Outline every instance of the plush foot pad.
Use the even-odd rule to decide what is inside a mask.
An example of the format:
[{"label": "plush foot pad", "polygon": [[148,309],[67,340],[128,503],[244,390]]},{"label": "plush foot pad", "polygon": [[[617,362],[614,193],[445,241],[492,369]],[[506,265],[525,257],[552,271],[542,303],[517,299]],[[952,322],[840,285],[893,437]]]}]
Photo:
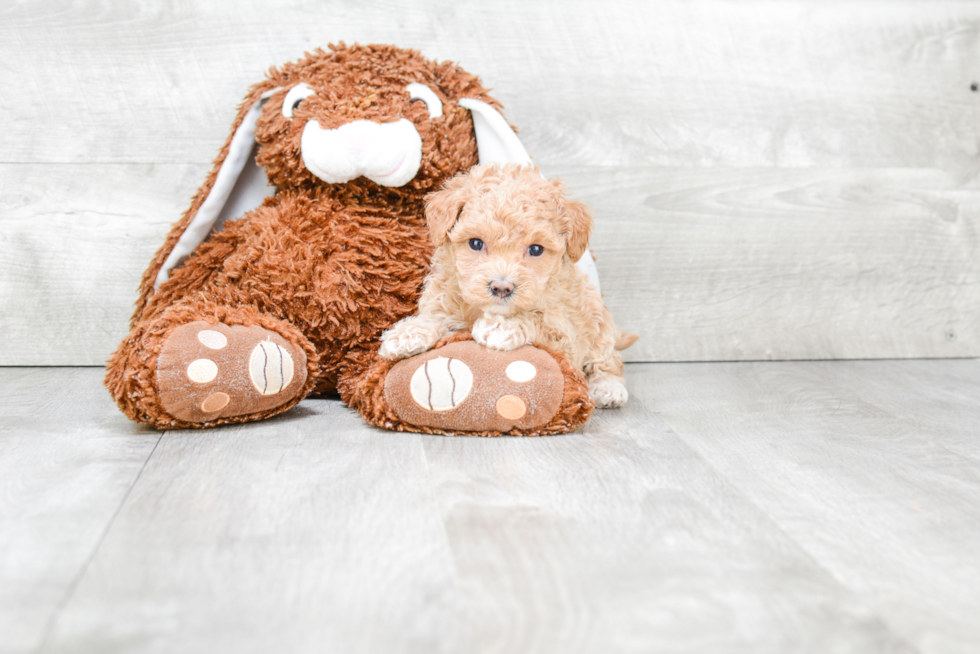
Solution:
[{"label": "plush foot pad", "polygon": [[524,346],[508,352],[490,350],[472,341],[459,341],[398,362],[390,370],[383,386],[386,403],[401,421],[413,425],[456,432],[509,432],[513,430],[532,431],[549,423],[559,410],[564,395],[565,379],[561,368],[554,358],[546,352],[533,346]]},{"label": "plush foot pad", "polygon": [[157,381],[162,407],[173,417],[186,422],[201,423],[270,411],[294,399],[303,389],[307,375],[306,357],[304,352],[275,332],[256,326],[233,326],[196,321],[176,328],[165,342],[157,361]]}]

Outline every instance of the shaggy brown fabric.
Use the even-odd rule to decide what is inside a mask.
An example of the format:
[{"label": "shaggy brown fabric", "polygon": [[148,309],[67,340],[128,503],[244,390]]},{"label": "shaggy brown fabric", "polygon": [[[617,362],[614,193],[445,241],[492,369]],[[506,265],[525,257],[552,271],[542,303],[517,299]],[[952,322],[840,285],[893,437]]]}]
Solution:
[{"label": "shaggy brown fabric", "polygon": [[[175,224],[143,276],[130,332],[107,364],[105,384],[127,417],[162,428],[199,427],[261,419],[285,411],[315,389],[318,394],[358,386],[365,369],[375,363],[379,334],[400,319],[414,313],[432,251],[423,214],[423,197],[454,175],[478,163],[478,151],[471,114],[457,102],[471,97],[501,108],[473,76],[449,62],[435,63],[415,52],[386,45],[347,46],[342,43],[307,55],[303,60],[269,70],[266,79],[249,89],[213,168],[183,217]],[[243,415],[219,417],[201,422],[182,420],[167,412],[162,403],[158,359],[168,337],[181,325],[200,320],[213,324],[260,326],[273,332],[306,354],[307,378],[300,393],[284,404]],[[300,152],[303,127],[313,119],[325,130],[363,119],[382,123],[411,120],[422,140],[422,162],[416,177],[400,188],[383,187],[362,176],[342,184],[325,184],[306,169]],[[152,286],[162,266],[210,193],[235,133],[250,107],[267,91],[276,90],[264,104],[256,125],[257,160],[277,189],[261,206],[215,231],[156,291]],[[424,103],[411,100],[404,87],[417,81],[431,88],[443,103],[443,118],[432,119]],[[302,81],[317,91],[295,108],[292,120],[282,116],[282,105],[289,89]],[[164,370],[178,370],[189,362],[165,359]],[[357,408],[370,414],[375,410],[361,402]]]},{"label": "shaggy brown fabric", "polygon": [[[408,360],[392,361],[378,357],[361,375],[343,380],[339,388],[341,396],[348,405],[358,410],[371,424],[388,429],[401,431],[436,434],[461,434],[477,436],[535,436],[560,434],[574,430],[588,419],[594,408],[584,377],[570,365],[564,356],[545,347],[535,345],[534,347],[553,358],[559,369],[562,382],[561,400],[556,412],[547,423],[537,427],[523,428],[518,426],[501,430],[472,430],[416,424],[403,421],[387,399],[392,396],[391,390],[386,394],[386,383],[393,368]],[[440,341],[433,350],[419,357],[438,355],[440,349],[451,344],[473,340],[469,334],[456,334]],[[462,423],[455,423],[460,417],[447,415],[446,424],[465,424],[465,415]],[[464,402],[459,408],[469,413],[470,409]],[[400,395],[407,391],[401,388],[394,392]],[[404,380],[391,379],[402,385]],[[475,384],[482,383],[476,378]],[[452,414],[455,410],[446,413]]]},{"label": "shaggy brown fabric", "polygon": [[303,395],[307,374],[305,352],[274,332],[258,326],[210,324],[203,320],[179,326],[166,340],[157,360],[157,373],[160,403],[164,410],[178,420],[194,423],[205,423],[224,418],[265,413]]},{"label": "shaggy brown fabric", "polygon": [[[202,259],[197,252],[182,268],[188,270],[182,284],[170,280],[154,294],[153,283],[164,262],[210,192],[235,134],[250,107],[267,91],[282,87],[265,105],[254,134],[259,146],[257,163],[265,168],[270,182],[278,188],[277,196],[267,202],[276,206],[286,192],[330,205],[342,215],[362,205],[350,221],[345,214],[336,218],[355,232],[359,226],[357,219],[369,214],[384,221],[424,222],[421,215],[422,197],[458,172],[467,170],[479,161],[470,113],[456,103],[463,98],[477,98],[500,110],[501,105],[486,92],[477,78],[450,62],[435,63],[422,57],[418,52],[388,45],[346,46],[342,42],[324,51],[319,49],[302,60],[268,70],[267,79],[253,86],[239,107],[230,132],[207,179],[195,195],[189,209],[173,227],[142,278],[139,297],[131,326],[184,295],[188,285],[200,284],[228,252],[212,251],[212,260]],[[326,130],[356,120],[394,121],[404,117],[412,121],[422,139],[423,161],[417,176],[401,188],[386,188],[362,177],[343,184],[327,184],[315,178],[304,166],[299,148],[304,125],[313,118]],[[404,87],[413,81],[428,85],[443,102],[444,117],[434,126],[423,103],[410,101]],[[290,121],[282,116],[282,104],[288,89],[303,81],[320,92],[303,103]],[[351,234],[333,235],[326,228],[324,236],[334,250],[342,249]],[[406,253],[418,248],[391,244]],[[354,233],[351,246],[360,245]],[[428,244],[423,254],[427,266]]]},{"label": "shaggy brown fabric", "polygon": [[[264,314],[249,306],[228,307],[198,296],[178,303],[164,311],[158,320],[139,322],[113,355],[107,367],[106,385],[122,411],[133,420],[150,424],[161,429],[203,427],[262,419],[286,411],[308,395],[314,384],[314,376],[318,369],[318,353],[311,343],[292,325]],[[306,357],[307,379],[301,391],[289,402],[262,412],[243,416],[224,417],[204,422],[189,422],[170,415],[161,405],[157,380],[157,360],[168,337],[179,327],[201,319],[210,324],[258,326],[278,334],[294,347],[303,351]]]},{"label": "shaggy brown fabric", "polygon": [[[389,372],[385,382],[385,401],[402,422],[453,432],[467,431],[506,432],[515,429],[524,431],[544,427],[558,410],[563,396],[564,382],[560,368],[553,358],[540,349],[527,345],[508,352],[497,352],[471,341],[462,341],[399,361]],[[515,362],[530,364],[536,373],[526,382],[514,381],[507,376],[507,366]]]}]

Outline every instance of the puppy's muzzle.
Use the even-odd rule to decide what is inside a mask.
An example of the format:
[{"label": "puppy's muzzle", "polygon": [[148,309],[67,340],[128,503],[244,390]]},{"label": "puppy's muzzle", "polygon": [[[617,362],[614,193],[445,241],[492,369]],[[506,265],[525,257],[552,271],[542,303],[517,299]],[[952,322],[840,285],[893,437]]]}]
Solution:
[{"label": "puppy's muzzle", "polygon": [[505,299],[509,297],[513,294],[515,287],[512,282],[505,280],[494,280],[489,283],[490,292],[495,296],[501,299]]}]

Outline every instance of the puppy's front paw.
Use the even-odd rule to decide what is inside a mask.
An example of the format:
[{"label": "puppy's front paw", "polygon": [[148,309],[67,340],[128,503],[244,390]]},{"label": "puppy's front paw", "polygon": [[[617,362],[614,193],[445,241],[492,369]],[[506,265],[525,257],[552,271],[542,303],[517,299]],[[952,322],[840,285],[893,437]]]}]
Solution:
[{"label": "puppy's front paw", "polygon": [[440,334],[425,322],[409,319],[404,319],[382,334],[379,356],[389,359],[400,359],[419,354],[428,350],[440,339]]},{"label": "puppy's front paw", "polygon": [[474,340],[492,350],[509,351],[528,344],[527,335],[518,323],[498,318],[480,318],[473,324],[472,333]]},{"label": "puppy's front paw", "polygon": [[603,378],[588,381],[590,394],[597,408],[617,408],[625,405],[628,399],[628,392],[624,383],[617,379]]}]

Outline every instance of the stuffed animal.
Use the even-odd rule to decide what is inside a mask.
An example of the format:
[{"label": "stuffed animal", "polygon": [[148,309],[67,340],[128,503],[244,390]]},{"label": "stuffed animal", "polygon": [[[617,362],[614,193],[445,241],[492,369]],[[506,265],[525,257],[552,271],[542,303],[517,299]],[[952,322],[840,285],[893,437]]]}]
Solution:
[{"label": "stuffed animal", "polygon": [[478,79],[451,63],[431,62],[414,51],[384,45],[346,46],[342,43],[275,69],[249,90],[209,175],[143,275],[130,332],[108,362],[105,385],[128,418],[160,428],[206,427],[264,419],[287,410],[307,396],[336,393],[372,423],[389,429],[489,435],[562,433],[582,423],[593,409],[583,379],[561,355],[532,345],[507,353],[490,351],[463,336],[448,339],[433,350],[394,364],[377,356],[380,334],[400,319],[414,313],[433,250],[423,212],[425,195],[476,163],[531,161],[520,141]]}]

